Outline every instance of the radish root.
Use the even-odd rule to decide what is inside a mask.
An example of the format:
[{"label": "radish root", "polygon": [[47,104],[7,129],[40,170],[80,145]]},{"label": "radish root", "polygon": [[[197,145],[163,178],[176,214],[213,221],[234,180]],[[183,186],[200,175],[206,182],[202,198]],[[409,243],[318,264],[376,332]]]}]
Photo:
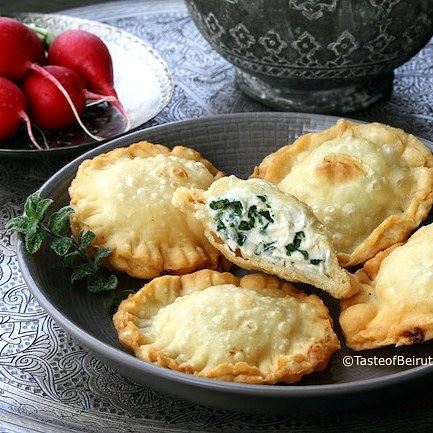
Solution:
[{"label": "radish root", "polygon": [[112,103],[118,100],[117,99],[117,98],[113,96],[106,96],[94,93],[87,90],[85,90],[85,96],[87,100],[91,100],[93,102],[86,103],[86,107],[97,105],[104,102]]},{"label": "radish root", "polygon": [[116,100],[113,104],[120,112],[123,115],[126,122],[126,125],[124,131],[125,132],[129,131],[131,128],[131,120],[127,112],[121,103],[119,99],[116,98]]},{"label": "radish root", "polygon": [[122,114],[126,122],[126,124],[124,132],[127,132],[131,127],[131,121],[129,116],[118,98],[114,96],[106,96],[98,94],[85,90],[85,94],[87,99],[94,100],[94,102],[86,105],[87,107],[98,104],[103,102],[107,102],[112,103],[115,108]]},{"label": "radish root", "polygon": [[44,69],[38,65],[33,63],[29,63],[28,66],[31,69],[41,74],[45,78],[51,81],[62,93],[66,99],[78,123],[86,134],[93,139],[97,141],[101,141],[105,139],[91,133],[83,123],[80,118],[76,109],[69,95],[65,89],[57,79]]},{"label": "radish root", "polygon": [[91,102],[87,102],[86,105],[86,107],[89,107],[97,105],[101,103],[108,102],[108,103],[113,102],[112,97],[103,97],[103,98],[96,100],[91,100]]},{"label": "radish root", "polygon": [[42,138],[44,145],[46,149],[49,149],[49,145],[45,135],[42,129],[35,125],[33,125],[38,131]]},{"label": "radish root", "polygon": [[[33,134],[31,123],[29,118],[26,113],[22,111],[20,114],[21,119],[22,118],[26,125],[28,135],[32,143],[36,148],[40,150],[44,150],[44,148],[40,146],[40,145],[35,138]],[[48,146],[44,136],[44,140],[46,148],[48,149]]]}]

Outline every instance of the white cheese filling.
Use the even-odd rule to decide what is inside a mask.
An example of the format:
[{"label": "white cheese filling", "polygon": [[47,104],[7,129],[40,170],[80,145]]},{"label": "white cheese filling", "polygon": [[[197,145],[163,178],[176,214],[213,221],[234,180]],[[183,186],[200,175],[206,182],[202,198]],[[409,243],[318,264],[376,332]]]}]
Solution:
[{"label": "white cheese filling", "polygon": [[260,257],[276,265],[288,267],[293,266],[299,269],[308,269],[325,274],[330,265],[330,251],[323,242],[324,235],[314,229],[302,209],[277,201],[266,195],[262,195],[246,190],[236,189],[217,197],[208,197],[208,209],[211,216],[213,228],[234,253],[238,249],[245,258]]}]

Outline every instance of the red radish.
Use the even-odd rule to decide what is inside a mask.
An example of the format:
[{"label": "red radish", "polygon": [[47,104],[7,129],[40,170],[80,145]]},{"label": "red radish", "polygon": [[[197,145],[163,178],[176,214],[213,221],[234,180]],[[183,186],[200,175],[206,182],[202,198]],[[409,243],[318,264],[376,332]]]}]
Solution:
[{"label": "red radish", "polygon": [[0,76],[13,80],[19,80],[25,75],[29,68],[29,64],[32,60],[31,45],[31,39],[30,30],[23,24],[15,19],[4,17],[0,17]]},{"label": "red radish", "polygon": [[127,129],[130,129],[130,123],[129,116],[119,100],[113,84],[113,68],[111,56],[107,47],[103,41],[94,34],[81,30],[70,30],[58,35],[49,47],[48,54],[48,63],[50,64],[68,67],[80,75],[86,81],[86,86],[90,91],[107,96],[116,98],[116,101],[113,103],[124,116],[127,121]]},{"label": "red radish", "polygon": [[36,33],[33,31],[31,29],[29,34],[30,36],[30,47],[31,61],[36,63],[40,65],[44,65],[46,62],[46,55],[45,48],[43,43]]},{"label": "red radish", "polygon": [[[42,128],[51,129],[59,129],[67,127],[75,123],[76,119],[70,106],[62,94],[51,81],[42,76],[37,71],[32,71],[26,78],[22,86],[22,89],[28,102],[29,108],[29,113],[32,123]],[[86,106],[86,98],[83,91],[84,85],[84,81],[74,72],[68,69],[57,66],[45,66],[44,69],[55,77],[68,93],[79,116],[84,113]]]},{"label": "red radish", "polygon": [[[66,100],[62,92],[48,79],[42,76],[37,71],[32,71],[27,77],[24,82],[22,88],[28,102],[30,117],[33,123],[41,128],[52,129],[61,129],[69,126],[75,123],[76,119],[70,105]],[[94,99],[99,100],[104,99],[103,96],[91,93],[86,90],[84,81],[80,76],[70,69],[63,67],[50,65],[43,68],[60,83],[67,92],[76,110],[79,117],[84,113],[87,99]]]},{"label": "red radish", "polygon": [[113,69],[112,60],[108,48],[100,38],[93,34],[82,30],[68,30],[57,36],[49,48],[48,55],[50,64],[64,66],[73,70],[83,77],[89,90],[100,93],[104,93],[111,96],[117,96],[113,86]]},{"label": "red radish", "polygon": [[69,95],[56,78],[40,66],[32,62],[31,44],[30,40],[32,31],[19,21],[10,18],[0,17],[0,76],[15,80],[19,80],[24,78],[26,74],[32,70],[37,72],[47,79],[51,81],[56,88],[60,91],[68,102],[78,122],[85,132],[91,137],[96,140],[102,140],[101,138],[94,135],[83,125]]},{"label": "red radish", "polygon": [[29,119],[25,111],[26,109],[26,102],[25,97],[21,90],[12,82],[6,78],[0,77],[0,139],[7,139],[16,133],[22,121],[25,122],[29,136],[32,142],[37,148],[42,149],[42,147],[38,144],[33,135]]}]

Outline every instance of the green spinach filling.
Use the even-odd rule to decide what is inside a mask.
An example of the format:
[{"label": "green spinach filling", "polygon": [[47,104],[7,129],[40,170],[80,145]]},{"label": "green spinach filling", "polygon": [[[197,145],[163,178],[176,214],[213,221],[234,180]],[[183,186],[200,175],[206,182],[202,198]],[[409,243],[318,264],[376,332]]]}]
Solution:
[{"label": "green spinach filling", "polygon": [[[217,231],[227,239],[231,239],[239,246],[243,246],[247,238],[248,232],[255,228],[258,228],[260,234],[265,234],[270,224],[274,223],[274,219],[271,208],[265,195],[258,195],[256,196],[261,203],[258,205],[254,204],[245,208],[241,201],[236,200],[232,201],[228,199],[221,199],[210,202],[209,207],[213,210],[217,212],[214,218]],[[306,261],[313,265],[318,265],[324,261],[320,259],[310,259],[309,253],[301,247],[302,242],[305,238],[305,234],[302,230],[295,233],[293,241],[284,247],[286,255],[289,257],[296,251],[300,253]],[[256,247],[254,251],[254,255],[271,255],[276,248],[276,241],[270,242],[260,242]]]}]

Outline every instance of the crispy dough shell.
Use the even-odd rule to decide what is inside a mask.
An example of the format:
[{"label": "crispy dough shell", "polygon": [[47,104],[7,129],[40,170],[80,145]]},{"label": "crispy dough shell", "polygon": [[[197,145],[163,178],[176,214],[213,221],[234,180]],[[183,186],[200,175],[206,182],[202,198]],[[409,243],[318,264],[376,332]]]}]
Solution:
[{"label": "crispy dough shell", "polygon": [[[181,276],[165,276],[154,279],[136,293],[131,295],[121,303],[118,310],[112,319],[118,334],[120,342],[140,359],[174,370],[199,376],[227,381],[254,384],[260,384],[291,383],[299,381],[304,375],[324,369],[327,365],[330,357],[340,346],[338,339],[332,328],[332,320],[327,309],[319,298],[314,295],[306,295],[297,291],[293,286],[276,278],[260,274],[252,274],[239,278],[229,273],[221,273],[210,270],[204,270]],[[281,356],[274,360],[270,371],[263,371],[255,365],[250,365],[246,362],[224,362],[212,368],[198,371],[186,362],[180,362],[167,354],[164,350],[153,347],[143,349],[146,345],[145,338],[139,327],[141,311],[150,305],[154,308],[161,308],[173,302],[177,297],[182,296],[217,285],[232,284],[236,286],[246,288],[275,297],[282,297],[289,296],[300,302],[308,304],[314,308],[316,316],[315,320],[320,321],[324,336],[312,342],[308,341],[294,353]]]},{"label": "crispy dough shell", "polygon": [[[70,187],[71,207],[75,210],[70,219],[72,235],[76,238],[81,230],[91,230],[97,235],[89,250],[89,254],[94,254],[96,250],[107,246],[112,249],[112,254],[103,262],[106,267],[125,272],[134,277],[146,279],[153,278],[164,273],[182,274],[205,268],[225,270],[229,268],[227,262],[206,240],[190,222],[186,217],[181,220],[170,211],[165,215],[161,215],[157,221],[151,216],[148,221],[143,221],[143,232],[151,225],[159,225],[165,218],[167,231],[153,229],[150,239],[138,231],[133,234],[127,234],[119,240],[116,228],[110,221],[110,208],[105,207],[88,210],[83,204],[89,197],[88,183],[96,173],[109,170],[114,163],[123,159],[131,160],[148,158],[160,155],[177,157],[187,160],[201,163],[215,180],[224,175],[195,150],[181,146],[170,149],[164,146],[143,141],[124,148],[119,148],[82,162]],[[135,199],[127,196],[127,202],[112,200],[112,206],[133,206]],[[176,176],[185,176],[184,171],[180,169],[179,173],[165,174],[169,180]],[[104,213],[104,222],[94,223],[99,213]],[[180,233],[188,240],[177,241]],[[170,197],[166,204],[167,208],[172,209]],[[154,191],[145,191],[149,195]]]},{"label": "crispy dough shell", "polygon": [[[433,338],[433,310],[431,302],[431,277],[427,277],[423,287],[426,291],[424,295],[420,295],[416,286],[418,280],[428,271],[429,267],[425,268],[426,262],[432,261],[432,256],[423,249],[415,263],[412,259],[414,248],[422,248],[422,244],[426,245],[433,242],[433,224],[421,228],[411,236],[407,242],[396,244],[381,252],[367,262],[354,274],[360,284],[360,291],[352,297],[341,301],[341,312],[339,320],[348,346],[355,350],[371,349],[389,345],[400,346],[423,342]],[[387,266],[386,275],[394,281],[384,280],[383,266]],[[404,278],[405,272],[412,272],[414,267],[418,267],[418,271],[411,273],[409,278]],[[377,287],[379,278],[382,286],[378,294]]]},{"label": "crispy dough shell", "polygon": [[[284,146],[274,153],[267,156],[260,165],[255,168],[251,177],[264,179],[276,184],[280,183],[292,169],[294,165],[300,163],[303,157],[326,142],[341,136],[345,133],[351,133],[356,137],[363,137],[363,132],[368,128],[374,128],[390,138],[397,136],[397,140],[386,143],[386,145],[393,146],[410,168],[412,174],[416,180],[413,190],[409,194],[411,199],[402,213],[390,215],[383,220],[378,226],[372,228],[370,234],[359,245],[355,245],[351,253],[338,252],[339,263],[345,267],[353,266],[364,262],[379,252],[396,243],[404,241],[412,230],[416,228],[427,216],[433,203],[433,157],[430,150],[418,139],[402,130],[378,123],[364,124],[359,124],[343,119],[330,128],[320,132],[306,134],[298,138],[293,144]],[[344,181],[356,175],[356,169],[340,161],[338,176],[334,174],[333,184]],[[328,167],[324,166],[323,171]]]},{"label": "crispy dough shell", "polygon": [[[210,226],[210,218],[206,214],[204,210],[206,203],[206,199],[203,191],[193,188],[189,189],[183,188],[178,188],[173,197],[173,204],[185,212],[191,212],[199,218],[204,227],[204,232],[209,242],[225,256],[227,260],[245,269],[269,273],[287,281],[307,283],[320,288],[328,292],[334,297],[338,299],[349,297],[358,291],[358,286],[355,280],[350,273],[340,268],[336,256],[332,261],[332,267],[329,272],[329,277],[322,276],[317,272],[312,272],[300,274],[295,268],[288,268],[275,265],[260,257],[248,258],[244,258],[239,250],[234,253]],[[309,218],[316,219],[306,205],[302,203],[297,203],[302,207],[302,211],[306,212]],[[316,230],[320,231],[319,222],[317,222]],[[329,248],[333,248],[332,247],[329,241]]]}]

